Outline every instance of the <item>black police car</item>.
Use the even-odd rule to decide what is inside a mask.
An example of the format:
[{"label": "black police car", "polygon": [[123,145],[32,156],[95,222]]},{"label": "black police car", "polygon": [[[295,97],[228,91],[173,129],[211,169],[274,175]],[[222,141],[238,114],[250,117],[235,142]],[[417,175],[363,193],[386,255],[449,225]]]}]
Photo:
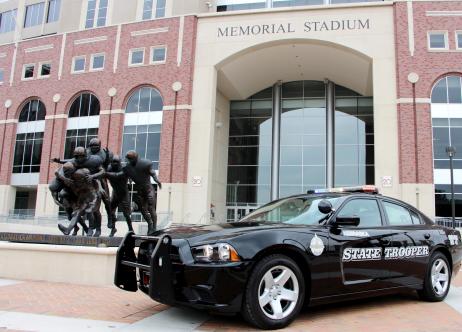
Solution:
[{"label": "black police car", "polygon": [[[313,193],[288,197],[270,203],[254,211],[238,222],[203,226],[176,227],[157,232],[152,236],[139,236],[129,232],[118,250],[115,275],[115,285],[127,291],[142,291],[158,302],[173,305],[185,305],[214,312],[229,313],[241,313],[248,322],[264,330],[285,327],[296,317],[303,305],[312,305],[414,289],[424,301],[442,301],[449,291],[451,279],[460,269],[462,256],[461,236],[459,231],[435,225],[431,220],[413,207],[398,200],[379,195],[374,187],[367,187],[318,191]],[[138,254],[134,249],[139,246]]]}]

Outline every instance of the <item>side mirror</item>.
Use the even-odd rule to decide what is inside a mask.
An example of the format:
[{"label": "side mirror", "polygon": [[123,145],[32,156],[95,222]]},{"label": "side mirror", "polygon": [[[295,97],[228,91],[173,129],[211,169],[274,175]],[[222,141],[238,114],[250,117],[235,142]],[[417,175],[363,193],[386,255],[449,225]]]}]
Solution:
[{"label": "side mirror", "polygon": [[331,213],[333,208],[331,203],[327,200],[323,199],[318,204],[318,208],[321,213],[326,214]]},{"label": "side mirror", "polygon": [[345,226],[358,226],[360,223],[360,218],[356,216],[350,216],[352,217],[346,216],[348,217],[336,217],[334,224],[336,225]]}]

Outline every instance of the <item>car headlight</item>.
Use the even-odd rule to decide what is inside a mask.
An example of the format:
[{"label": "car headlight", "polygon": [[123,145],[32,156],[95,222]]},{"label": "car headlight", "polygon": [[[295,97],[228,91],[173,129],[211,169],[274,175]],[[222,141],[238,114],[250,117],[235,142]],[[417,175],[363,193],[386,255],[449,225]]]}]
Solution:
[{"label": "car headlight", "polygon": [[226,243],[219,243],[211,245],[204,245],[191,248],[193,256],[196,261],[205,262],[236,262],[240,261],[239,255],[235,249],[230,245]]}]

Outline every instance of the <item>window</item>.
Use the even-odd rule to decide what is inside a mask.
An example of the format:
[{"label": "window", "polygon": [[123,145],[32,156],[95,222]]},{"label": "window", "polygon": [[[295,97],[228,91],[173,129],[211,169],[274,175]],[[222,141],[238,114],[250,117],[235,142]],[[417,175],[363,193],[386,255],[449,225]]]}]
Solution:
[{"label": "window", "polygon": [[45,3],[43,2],[35,4],[27,6],[26,7],[26,11],[24,25],[25,28],[34,26],[42,24],[44,16],[44,13]]},{"label": "window", "polygon": [[[456,151],[456,155],[453,159],[453,165],[456,172],[462,168],[462,131],[462,81],[460,76],[451,75],[442,78],[434,85],[431,95],[431,107],[433,138],[433,153],[435,193],[435,204],[436,216],[441,217],[451,217],[451,212],[450,163],[448,154],[446,152],[446,147],[451,146],[455,147]],[[462,216],[462,183],[456,174],[455,179],[455,194],[456,216]]]},{"label": "window", "polygon": [[59,20],[60,11],[61,5],[61,0],[50,0],[48,6],[47,19],[47,23],[55,22]]},{"label": "window", "polygon": [[462,50],[462,31],[456,31],[456,49],[461,50]]},{"label": "window", "polygon": [[0,33],[4,33],[14,31],[16,26],[17,9],[12,10],[1,13],[0,14]]},{"label": "window", "polygon": [[448,49],[448,39],[447,32],[439,32],[435,31],[433,32],[429,32],[428,35],[428,48],[431,50],[443,50]]},{"label": "window", "polygon": [[413,225],[414,224],[421,224],[421,222],[420,218],[418,214],[412,211],[410,211],[412,220]]},{"label": "window", "polygon": [[162,118],[163,100],[159,93],[156,89],[149,87],[143,87],[133,92],[126,105],[122,150],[123,156],[130,150],[136,150],[142,158],[147,158],[153,161],[154,168],[158,169],[160,142],[162,123]]},{"label": "window", "polygon": [[104,69],[105,59],[105,54],[92,54],[91,59],[91,66],[90,70],[95,71]]},{"label": "window", "polygon": [[84,128],[78,129],[67,130],[66,135],[65,147],[64,158],[67,159],[71,159],[73,156],[73,152],[75,148],[80,146],[86,148],[88,147],[90,140],[94,138],[98,138],[98,128]]},{"label": "window", "polygon": [[108,8],[108,0],[88,0],[87,5],[87,12],[85,24],[86,29],[97,27],[101,27],[106,25],[107,14]]},{"label": "window", "polygon": [[[81,146],[86,148],[91,139],[98,137],[98,132],[100,108],[100,102],[96,96],[87,92],[83,92],[73,102],[69,110],[65,146],[64,158],[72,158],[72,153],[76,147]],[[80,121],[80,117],[87,117],[88,121]]]},{"label": "window", "polygon": [[399,225],[412,225],[413,223],[410,213],[408,209],[404,207],[390,202],[384,201],[383,204],[390,225],[394,226]]},{"label": "window", "polygon": [[25,133],[17,134],[16,139],[14,159],[13,168],[13,173],[36,173],[40,172],[41,154],[43,142],[43,132],[36,133]]},{"label": "window", "polygon": [[70,108],[69,113],[69,118],[76,117],[90,116],[94,116],[99,115],[100,111],[100,103],[97,97],[90,93],[82,93],[75,99]]},{"label": "window", "polygon": [[45,120],[46,111],[45,106],[39,99],[32,99],[25,104],[22,109],[19,116],[19,123],[23,123],[27,122],[32,124],[35,123],[35,126],[31,125],[25,126],[18,125],[16,139],[13,166],[13,173],[36,173],[40,172],[41,155],[42,151],[44,123],[37,122]]},{"label": "window", "polygon": [[143,48],[139,48],[141,49],[134,49],[130,50],[129,55],[129,65],[132,66],[143,65],[144,63],[144,53],[145,49]]},{"label": "window", "polygon": [[346,203],[341,209],[337,216],[338,217],[359,217],[360,219],[359,227],[377,227],[382,226],[382,222],[380,212],[377,201],[374,199],[355,199]]},{"label": "window", "polygon": [[2,69],[0,69],[0,86],[4,81],[4,70]]},{"label": "window", "polygon": [[159,47],[152,47],[151,50],[151,63],[165,63],[166,59],[166,48],[163,46]]},{"label": "window", "polygon": [[84,56],[73,57],[72,73],[80,73],[85,71],[85,69],[86,57]]},{"label": "window", "polygon": [[163,102],[162,98],[157,90],[149,87],[144,87],[135,91],[130,97],[128,101],[125,113],[131,113],[158,112],[163,110]]},{"label": "window", "polygon": [[440,103],[447,104],[445,103],[454,104],[458,104],[462,103],[462,91],[461,78],[458,76],[449,76],[441,79],[436,84],[433,88],[431,96],[431,102],[435,104]]},{"label": "window", "polygon": [[145,20],[149,20],[153,18],[160,18],[165,16],[165,12],[166,2],[165,0],[144,0],[143,11],[142,19]]},{"label": "window", "polygon": [[50,62],[46,62],[44,63],[40,63],[39,66],[39,77],[42,78],[49,77],[51,73],[51,64]]},{"label": "window", "polygon": [[45,106],[40,100],[36,99],[33,99],[24,105],[21,111],[19,118],[19,122],[27,122],[40,121],[45,120],[46,111]]},{"label": "window", "polygon": [[23,76],[22,74],[23,80],[29,80],[34,78],[34,76],[35,64],[26,64],[28,65],[24,65],[23,70]]}]

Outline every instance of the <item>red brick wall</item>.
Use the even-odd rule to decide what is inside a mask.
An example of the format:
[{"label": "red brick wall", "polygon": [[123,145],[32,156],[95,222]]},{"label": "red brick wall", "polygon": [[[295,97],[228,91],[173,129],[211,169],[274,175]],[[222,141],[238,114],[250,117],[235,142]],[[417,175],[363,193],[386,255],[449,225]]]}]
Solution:
[{"label": "red brick wall", "polygon": [[[462,1],[418,1],[413,3],[413,13],[415,48],[414,56],[411,56],[408,39],[408,14],[406,2],[398,2],[394,4],[395,22],[397,89],[398,93],[397,98],[413,98],[412,84],[408,82],[407,77],[410,72],[416,72],[419,76],[419,80],[415,86],[415,98],[430,98],[432,87],[439,78],[450,73],[462,73],[462,51],[456,51],[455,30],[462,30],[462,16],[427,16],[427,11],[462,11]],[[400,183],[416,183],[415,145],[414,134],[414,112],[412,103],[400,103],[398,107],[399,135],[400,149]],[[418,183],[433,183],[432,129],[431,124],[430,103],[416,103],[417,111]],[[449,51],[429,52],[427,46],[427,32],[434,30],[448,30]]]},{"label": "red brick wall", "polygon": [[[178,94],[178,105],[191,105],[196,21],[195,16],[184,17],[183,47],[181,64],[177,65],[177,58],[180,18],[170,18],[126,24],[121,26],[119,53],[116,73],[113,69],[116,49],[117,26],[105,27],[66,34],[62,71],[62,75],[59,80],[58,71],[64,35],[59,35],[18,42],[13,84],[10,86],[9,81],[14,49],[14,45],[0,45],[0,53],[7,53],[6,57],[0,58],[0,68],[4,69],[5,82],[0,87],[0,119],[6,119],[6,110],[3,105],[6,99],[11,99],[13,104],[8,114],[8,119],[18,119],[21,104],[30,97],[39,97],[46,106],[48,116],[54,113],[53,95],[57,93],[61,94],[61,99],[56,105],[56,114],[67,114],[70,105],[77,94],[82,91],[90,91],[97,96],[101,104],[101,110],[108,110],[111,106],[111,99],[107,93],[110,87],[117,88],[117,94],[112,101],[112,110],[123,110],[131,92],[139,86],[148,85],[158,88],[165,106],[174,106],[175,94],[171,87],[173,82],[178,81],[182,82],[182,89]],[[52,178],[56,165],[48,165],[50,157],[63,156],[67,119],[55,119],[52,133],[53,120],[49,119],[46,123],[40,179],[41,184]],[[189,142],[189,124],[190,110],[178,110],[175,134],[175,145],[173,182],[186,182],[187,162],[187,149]],[[103,145],[120,154],[124,114],[101,114],[100,119],[99,135]],[[161,136],[160,179],[165,182],[169,180],[172,127],[172,111],[165,110]],[[150,46],[163,45],[167,46],[167,59],[165,64],[128,67],[129,48],[146,47],[145,62],[149,61]],[[1,157],[0,184],[8,184],[10,180],[15,137],[16,125],[7,125],[3,155]],[[43,62],[52,60],[52,71],[50,78],[21,81],[23,64]],[[89,72],[91,53],[105,53],[105,71]],[[73,56],[86,55],[86,72],[82,74],[72,74],[71,69]],[[167,28],[167,32],[132,37],[132,31]],[[106,40],[90,43],[73,43],[77,40],[106,36]],[[34,52],[25,52],[27,48],[52,44],[51,49]],[[5,125],[0,123],[0,130],[4,131]]]}]

